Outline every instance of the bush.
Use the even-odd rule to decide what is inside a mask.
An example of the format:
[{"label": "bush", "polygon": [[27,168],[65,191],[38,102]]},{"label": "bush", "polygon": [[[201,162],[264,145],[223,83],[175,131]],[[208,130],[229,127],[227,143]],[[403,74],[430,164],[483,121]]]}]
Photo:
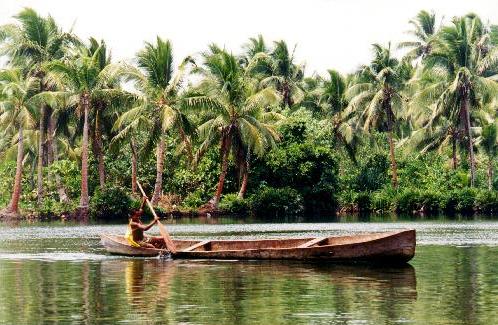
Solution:
[{"label": "bush", "polygon": [[251,196],[250,201],[251,213],[257,216],[273,217],[298,215],[303,213],[304,209],[302,196],[295,190],[288,187],[280,188],[262,187],[257,193]]},{"label": "bush", "polygon": [[457,199],[456,211],[465,214],[472,214],[474,211],[474,205],[476,196],[476,192],[475,189],[469,188],[465,188],[460,190],[454,191],[456,195]]},{"label": "bush", "polygon": [[438,192],[427,190],[419,193],[418,198],[418,207],[422,212],[430,214],[437,214],[441,208],[441,204],[443,201],[443,196]]},{"label": "bush", "polygon": [[64,215],[69,216],[77,208],[76,204],[71,202],[67,203],[62,203],[53,199],[49,198],[45,198],[42,202],[42,204],[38,206],[35,212],[42,218],[50,218],[50,219]]},{"label": "bush", "polygon": [[374,191],[379,189],[383,187],[389,180],[388,172],[389,168],[389,162],[386,155],[382,154],[376,154],[372,156],[360,167],[359,172],[354,182],[354,189],[361,191]]},{"label": "bush", "polygon": [[355,191],[351,190],[347,190],[341,191],[341,192],[339,196],[339,203],[341,211],[345,211],[350,212],[348,211],[353,211],[356,203],[356,197],[357,195]]},{"label": "bush", "polygon": [[201,190],[196,190],[187,195],[187,197],[183,200],[182,205],[183,206],[190,209],[194,209],[199,207],[207,201],[203,196],[203,194]]},{"label": "bush", "polygon": [[476,196],[476,190],[471,188],[464,188],[460,189],[456,189],[449,192],[447,194],[442,201],[442,206],[445,213],[452,214],[456,212],[466,214],[471,214],[474,212],[474,208]]},{"label": "bush", "polygon": [[131,199],[123,188],[116,186],[111,187],[97,188],[91,199],[90,206],[90,212],[92,217],[96,219],[103,219],[124,218],[128,217],[131,212],[133,204]]},{"label": "bush", "polygon": [[250,208],[249,203],[247,200],[242,199],[238,198],[238,197],[237,193],[232,193],[228,194],[224,194],[222,198],[219,207],[221,210],[227,213],[234,214],[244,214],[248,212]]},{"label": "bush", "polygon": [[379,191],[372,193],[371,202],[371,209],[376,212],[385,212],[392,211],[395,206],[396,192],[392,187],[387,187]]},{"label": "bush", "polygon": [[481,213],[494,213],[498,212],[498,192],[494,191],[484,190],[480,190],[477,194],[475,198],[475,208]]},{"label": "bush", "polygon": [[371,210],[371,193],[369,192],[361,192],[356,195],[355,201],[357,209],[360,212],[367,212]]},{"label": "bush", "polygon": [[396,211],[399,213],[412,213],[420,209],[421,205],[420,204],[420,194],[417,190],[411,189],[406,189],[397,195],[396,200]]}]

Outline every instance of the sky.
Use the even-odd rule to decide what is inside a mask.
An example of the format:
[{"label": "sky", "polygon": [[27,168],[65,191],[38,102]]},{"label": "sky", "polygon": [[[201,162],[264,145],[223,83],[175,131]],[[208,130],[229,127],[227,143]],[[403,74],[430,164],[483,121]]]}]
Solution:
[{"label": "sky", "polygon": [[386,45],[390,42],[395,44],[410,37],[405,33],[411,26],[407,23],[422,9],[436,12],[438,21],[444,19],[447,23],[452,17],[470,12],[478,13],[484,21],[498,24],[498,1],[493,0],[328,0],[133,0],[0,0],[0,24],[13,22],[13,16],[24,7],[31,7],[43,15],[51,14],[64,30],[71,29],[84,40],[91,36],[100,39],[104,39],[112,51],[113,59],[130,61],[143,46],[145,41],[152,41],[158,36],[172,40],[176,61],[180,62],[183,57],[205,50],[207,45],[214,42],[235,53],[239,53],[242,45],[251,37],[262,34],[268,43],[283,39],[289,44],[291,49],[297,44],[295,55],[296,63],[305,63],[307,76],[313,73],[325,74],[327,69],[335,69],[343,73],[352,72],[361,64],[368,62],[371,57],[371,44],[376,43]]}]

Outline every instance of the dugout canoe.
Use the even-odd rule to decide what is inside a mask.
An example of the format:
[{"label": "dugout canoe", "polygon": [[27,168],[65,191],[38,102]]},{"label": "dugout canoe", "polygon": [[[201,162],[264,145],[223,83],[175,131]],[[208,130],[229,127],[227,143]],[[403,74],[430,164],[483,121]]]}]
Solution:
[{"label": "dugout canoe", "polygon": [[[415,253],[416,241],[415,229],[389,232],[360,234],[356,235],[326,237],[252,240],[173,240],[178,251],[171,257],[181,259],[215,259],[288,260],[317,260],[340,261],[364,261],[388,263],[403,263],[412,259]],[[124,237],[107,234],[101,234],[101,243],[109,253],[113,254],[131,256],[157,256],[163,254],[165,250],[146,248],[138,248],[130,246]]]}]

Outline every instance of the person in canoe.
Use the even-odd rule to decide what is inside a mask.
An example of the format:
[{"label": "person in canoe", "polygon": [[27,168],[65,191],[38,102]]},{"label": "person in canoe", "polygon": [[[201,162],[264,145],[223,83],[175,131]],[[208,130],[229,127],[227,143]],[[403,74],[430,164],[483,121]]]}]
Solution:
[{"label": "person in canoe", "polygon": [[145,226],[141,221],[141,217],[143,213],[143,208],[147,199],[143,196],[142,202],[140,208],[134,211],[131,216],[129,220],[128,227],[125,237],[129,244],[134,247],[156,248],[161,249],[165,247],[164,241],[162,237],[155,237],[147,236],[143,233],[151,228],[158,222],[159,218],[154,218],[154,220]]}]

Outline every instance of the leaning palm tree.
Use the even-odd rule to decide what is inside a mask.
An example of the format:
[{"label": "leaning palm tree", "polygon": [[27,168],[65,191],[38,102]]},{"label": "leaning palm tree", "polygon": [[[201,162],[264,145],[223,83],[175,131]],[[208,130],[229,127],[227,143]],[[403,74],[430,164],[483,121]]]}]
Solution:
[{"label": "leaning palm tree", "polygon": [[118,135],[114,138],[114,142],[127,137],[141,128],[148,128],[149,134],[142,152],[148,153],[152,147],[156,146],[156,179],[151,203],[157,204],[161,196],[162,190],[164,163],[164,156],[166,143],[165,136],[167,131],[171,129],[177,130],[190,161],[193,161],[190,135],[194,129],[186,115],[182,112],[180,91],[187,64],[193,62],[189,56],[180,64],[175,75],[173,60],[173,52],[171,42],[157,37],[156,44],[146,43],[145,48],[137,54],[138,69],[131,66],[127,66],[121,69],[120,73],[135,81],[140,92],[140,100],[138,105],[122,114],[116,122],[114,128],[119,131]]},{"label": "leaning palm tree", "polygon": [[435,13],[430,13],[422,9],[413,20],[408,21],[414,28],[407,33],[412,35],[416,40],[402,42],[397,46],[400,48],[410,49],[406,56],[413,60],[418,59],[424,59],[431,52],[436,33],[437,33],[436,18]]},{"label": "leaning palm tree", "polygon": [[24,149],[24,130],[35,126],[36,109],[39,99],[37,95],[39,83],[39,79],[32,77],[24,78],[20,69],[12,69],[8,70],[4,70],[0,72],[0,90],[2,94],[2,99],[0,102],[0,123],[6,129],[17,130],[17,153],[16,170],[11,199],[9,204],[3,213],[17,215],[19,212],[19,204],[21,193],[21,183],[23,171]]},{"label": "leaning palm tree", "polygon": [[370,65],[362,68],[357,74],[356,79],[352,86],[347,91],[347,96],[349,103],[346,113],[352,115],[355,122],[361,124],[366,131],[374,128],[388,133],[389,150],[390,154],[393,187],[397,188],[397,165],[395,157],[394,132],[398,124],[398,114],[404,106],[404,101],[401,94],[406,82],[409,78],[411,73],[411,68],[410,64],[404,61],[400,62],[392,56],[390,47],[383,47],[374,43],[374,58]]},{"label": "leaning palm tree", "polygon": [[[39,78],[39,93],[51,89],[45,79],[45,73],[42,68],[43,65],[52,60],[64,57],[68,45],[80,43],[71,33],[62,32],[51,16],[43,17],[37,14],[33,9],[25,8],[14,17],[19,24],[9,24],[0,26],[0,55],[6,55],[9,61],[12,65],[24,68],[30,76],[34,76]],[[51,145],[51,141],[47,141],[48,120],[47,116],[51,115],[51,107],[43,104],[39,108],[39,132],[38,153],[37,176],[37,194],[39,204],[43,195],[43,158],[46,152],[50,150],[47,146]]]},{"label": "leaning palm tree", "polygon": [[205,65],[197,70],[203,78],[196,90],[197,92],[184,97],[185,107],[196,108],[204,108],[208,119],[199,128],[199,136],[204,139],[199,149],[198,157],[215,143],[220,143],[221,169],[215,194],[209,204],[211,208],[217,209],[220,200],[226,176],[230,152],[234,152],[234,157],[242,172],[242,182],[238,197],[243,197],[247,187],[248,153],[262,154],[266,148],[273,146],[278,135],[272,124],[276,120],[282,117],[278,114],[263,110],[279,103],[280,97],[272,87],[266,87],[260,91],[258,81],[250,77],[246,70],[241,66],[235,56],[215,46],[211,46],[211,50],[203,55]]},{"label": "leaning palm tree", "polygon": [[427,56],[424,70],[428,73],[436,73],[439,77],[435,82],[423,89],[424,97],[429,101],[433,101],[431,116],[431,121],[437,121],[441,116],[453,123],[453,130],[458,130],[461,134],[461,139],[468,147],[471,179],[471,187],[475,183],[475,162],[472,117],[472,110],[478,110],[498,96],[498,84],[492,79],[496,72],[498,57],[498,49],[490,46],[489,41],[489,30],[475,14],[469,14],[463,17],[454,18],[453,25],[442,28],[438,35],[431,53]]},{"label": "leaning palm tree", "polygon": [[116,96],[116,89],[108,88],[108,85],[116,83],[118,77],[113,66],[109,66],[101,70],[98,51],[96,51],[92,56],[86,47],[80,47],[76,57],[65,60],[56,60],[46,64],[44,68],[48,71],[47,78],[51,84],[59,90],[55,92],[46,92],[47,96],[51,95],[58,100],[59,106],[65,108],[70,107],[74,107],[77,116],[82,119],[83,126],[82,131],[81,156],[81,191],[78,217],[84,220],[88,217],[89,194],[88,183],[88,166],[89,120],[89,115],[92,108],[92,103],[103,98],[111,98]]}]

